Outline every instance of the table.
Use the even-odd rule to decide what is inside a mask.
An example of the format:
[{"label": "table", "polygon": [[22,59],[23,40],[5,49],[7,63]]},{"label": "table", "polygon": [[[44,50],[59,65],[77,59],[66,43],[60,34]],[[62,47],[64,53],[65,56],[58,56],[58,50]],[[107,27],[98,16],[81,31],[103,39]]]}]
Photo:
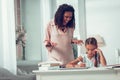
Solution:
[{"label": "table", "polygon": [[75,69],[69,70],[71,69],[57,70],[49,70],[43,71],[37,70],[33,70],[33,73],[37,74],[36,75],[36,80],[120,80],[120,68],[116,68],[112,69],[114,68],[108,69],[103,67],[101,68],[96,68],[82,69]]}]

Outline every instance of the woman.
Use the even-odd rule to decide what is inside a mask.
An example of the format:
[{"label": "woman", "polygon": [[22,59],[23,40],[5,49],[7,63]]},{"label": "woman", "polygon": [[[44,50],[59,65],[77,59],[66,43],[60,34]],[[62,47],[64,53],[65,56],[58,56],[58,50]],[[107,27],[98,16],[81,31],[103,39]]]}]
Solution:
[{"label": "woman", "polygon": [[87,39],[86,38],[85,45],[87,51],[86,54],[80,56],[76,59],[70,62],[66,65],[67,68],[76,67],[99,67],[101,65],[102,66],[106,66],[106,60],[101,50],[99,48],[98,50],[97,41],[95,38],[91,37]]},{"label": "woman", "polygon": [[79,44],[83,43],[82,40],[75,40],[73,39],[73,35],[75,27],[75,20],[74,13],[74,9],[71,5],[65,4],[61,4],[63,5],[60,5],[55,14],[54,19],[55,20],[51,20],[47,26],[46,31],[45,41],[44,42],[46,47],[48,51],[49,62],[50,61],[60,61],[62,66],[67,65],[65,64],[71,61],[74,60],[74,56],[72,47],[72,43]]}]

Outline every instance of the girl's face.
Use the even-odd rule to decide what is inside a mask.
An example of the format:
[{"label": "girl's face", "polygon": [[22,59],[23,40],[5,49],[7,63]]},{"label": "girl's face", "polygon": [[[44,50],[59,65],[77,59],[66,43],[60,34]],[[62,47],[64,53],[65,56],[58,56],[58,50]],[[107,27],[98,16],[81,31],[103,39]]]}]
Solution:
[{"label": "girl's face", "polygon": [[71,20],[73,15],[72,12],[68,11],[67,10],[64,14],[63,19],[63,25],[65,25]]},{"label": "girl's face", "polygon": [[95,50],[97,47],[96,46],[91,44],[87,44],[86,46],[87,52],[88,57],[92,57],[91,58],[95,55],[96,51]]}]

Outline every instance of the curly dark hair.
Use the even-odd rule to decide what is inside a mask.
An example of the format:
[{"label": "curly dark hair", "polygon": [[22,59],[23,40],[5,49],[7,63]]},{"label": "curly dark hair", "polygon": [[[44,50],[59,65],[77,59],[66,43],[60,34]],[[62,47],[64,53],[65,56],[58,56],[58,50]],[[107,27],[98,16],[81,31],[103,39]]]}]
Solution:
[{"label": "curly dark hair", "polygon": [[74,8],[70,5],[66,4],[61,4],[63,5],[60,5],[55,14],[55,18],[54,21],[56,26],[57,24],[58,28],[65,27],[63,24],[64,13],[67,11],[72,12],[73,15],[71,20],[68,22],[66,26],[71,28],[75,28],[75,21],[74,12],[75,12]]}]

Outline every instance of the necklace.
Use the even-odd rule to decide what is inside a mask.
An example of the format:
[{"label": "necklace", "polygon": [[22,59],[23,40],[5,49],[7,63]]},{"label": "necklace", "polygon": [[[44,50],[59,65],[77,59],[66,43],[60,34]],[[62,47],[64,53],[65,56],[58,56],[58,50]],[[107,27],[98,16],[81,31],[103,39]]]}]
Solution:
[{"label": "necklace", "polygon": [[64,33],[67,31],[67,28],[65,27],[61,29]]}]

